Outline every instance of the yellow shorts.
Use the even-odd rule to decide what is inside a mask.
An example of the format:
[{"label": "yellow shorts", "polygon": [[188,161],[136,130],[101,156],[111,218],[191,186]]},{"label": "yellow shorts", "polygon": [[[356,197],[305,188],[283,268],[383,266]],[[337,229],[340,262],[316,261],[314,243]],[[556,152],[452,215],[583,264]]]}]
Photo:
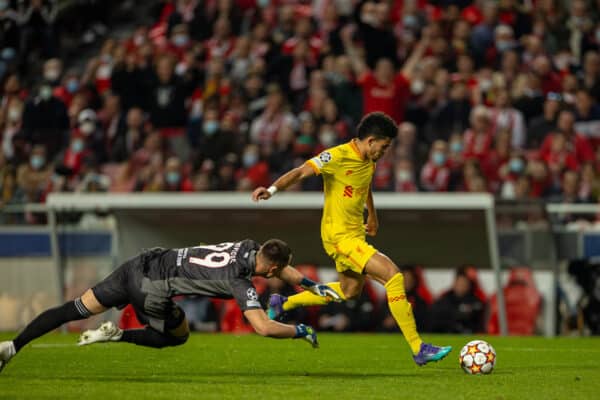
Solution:
[{"label": "yellow shorts", "polygon": [[374,247],[367,243],[364,239],[358,238],[347,238],[336,243],[326,242],[324,240],[323,245],[326,252],[336,263],[336,270],[339,272],[343,272],[349,270],[362,274],[364,270],[365,266],[368,261],[377,251]]}]

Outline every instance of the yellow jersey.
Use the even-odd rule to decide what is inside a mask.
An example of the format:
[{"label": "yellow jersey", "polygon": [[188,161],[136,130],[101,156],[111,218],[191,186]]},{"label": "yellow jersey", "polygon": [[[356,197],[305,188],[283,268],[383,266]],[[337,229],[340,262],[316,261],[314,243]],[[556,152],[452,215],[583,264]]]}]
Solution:
[{"label": "yellow jersey", "polygon": [[322,174],[324,185],[324,205],[321,226],[321,235],[324,243],[338,244],[344,238],[365,238],[364,215],[364,210],[376,164],[371,160],[363,159],[354,140],[326,150],[307,161],[317,175]]}]

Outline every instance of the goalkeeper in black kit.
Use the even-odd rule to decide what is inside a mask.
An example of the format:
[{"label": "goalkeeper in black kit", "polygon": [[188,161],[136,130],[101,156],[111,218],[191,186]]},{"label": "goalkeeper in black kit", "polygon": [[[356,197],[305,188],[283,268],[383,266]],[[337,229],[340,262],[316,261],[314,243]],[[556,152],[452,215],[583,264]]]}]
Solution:
[{"label": "goalkeeper in black kit", "polygon": [[201,295],[220,298],[234,298],[256,332],[261,335],[276,338],[300,338],[309,342],[314,348],[318,347],[317,336],[313,328],[304,324],[294,325],[285,324],[269,319],[258,300],[258,295],[251,281],[251,276],[277,277],[292,285],[298,285],[320,296],[329,296],[338,301],[340,296],[327,286],[309,280],[290,265],[292,255],[289,246],[281,240],[271,239],[261,245],[255,241],[247,239],[242,241],[175,249],[156,248],[142,253],[126,262],[100,283],[89,289],[79,298],[41,313],[12,341],[0,342],[0,370],[28,343],[70,321],[85,319],[114,307],[121,308],[131,303],[140,322],[146,325],[144,329],[121,330],[113,322],[104,322],[98,329],[85,331],[80,336],[78,345],[86,345],[98,342],[127,342],[155,348],[183,345],[189,337],[189,328],[184,311],[172,301],[173,296],[190,295]]}]

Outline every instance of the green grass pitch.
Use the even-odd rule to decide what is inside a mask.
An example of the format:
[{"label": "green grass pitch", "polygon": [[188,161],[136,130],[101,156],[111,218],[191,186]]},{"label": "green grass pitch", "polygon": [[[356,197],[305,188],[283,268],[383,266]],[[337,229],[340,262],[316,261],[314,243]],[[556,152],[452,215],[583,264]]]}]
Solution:
[{"label": "green grass pitch", "polygon": [[[600,392],[600,338],[567,338],[555,339],[508,337],[425,336],[426,340],[439,344],[450,344],[455,348],[445,360],[419,368],[413,363],[406,344],[400,335],[349,334],[345,335],[320,334],[321,349],[314,350],[306,343],[294,340],[274,340],[251,335],[193,335],[184,346],[159,350],[143,348],[127,344],[100,344],[79,348],[75,346],[76,335],[51,334],[33,342],[11,361],[0,375],[0,399],[260,399],[428,399],[597,399]],[[496,368],[490,376],[468,376],[458,366],[458,354],[463,344],[476,337],[491,342],[498,354]],[[1,334],[0,340],[8,339],[9,335]]]}]

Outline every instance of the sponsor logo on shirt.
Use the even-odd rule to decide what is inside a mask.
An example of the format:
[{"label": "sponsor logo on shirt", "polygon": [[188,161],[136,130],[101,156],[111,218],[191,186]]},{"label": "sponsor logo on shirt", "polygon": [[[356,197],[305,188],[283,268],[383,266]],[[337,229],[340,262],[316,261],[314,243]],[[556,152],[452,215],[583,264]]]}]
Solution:
[{"label": "sponsor logo on shirt", "polygon": [[348,185],[344,187],[343,197],[347,197],[352,198],[353,196],[353,190],[354,190],[352,186]]}]

